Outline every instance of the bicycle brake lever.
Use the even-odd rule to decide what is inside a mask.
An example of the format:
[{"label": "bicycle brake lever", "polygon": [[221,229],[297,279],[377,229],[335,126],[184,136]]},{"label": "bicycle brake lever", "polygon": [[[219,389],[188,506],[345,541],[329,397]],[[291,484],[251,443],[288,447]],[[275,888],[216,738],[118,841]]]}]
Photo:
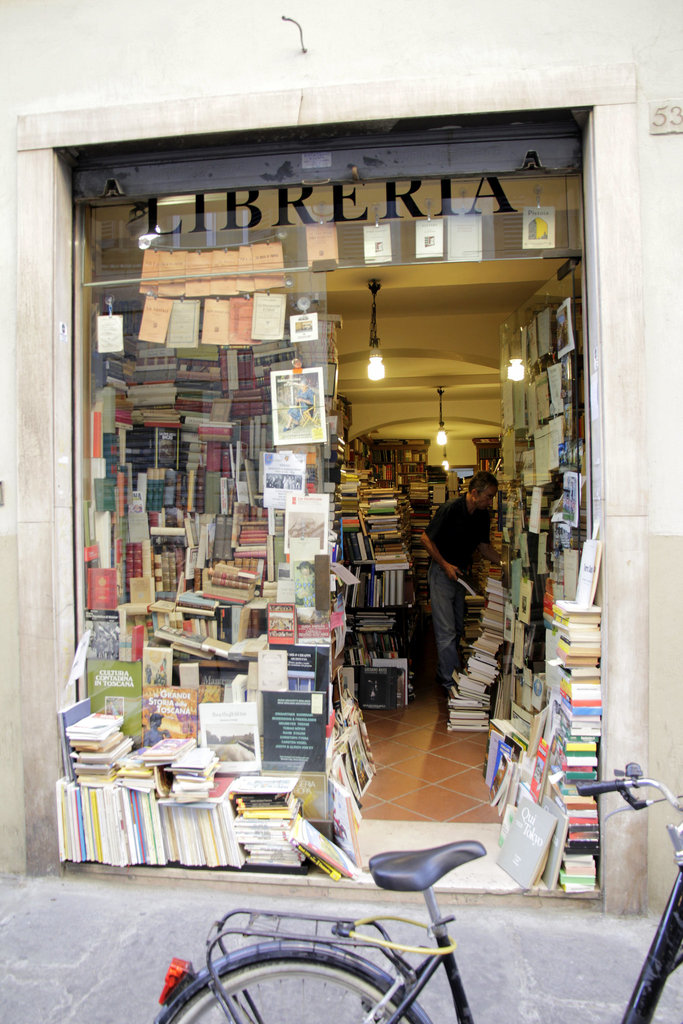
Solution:
[{"label": "bicycle brake lever", "polygon": [[636,799],[631,789],[624,786],[623,789],[620,785],[619,791],[624,800],[635,810],[639,810],[644,809],[649,806],[652,802],[651,800],[641,799]]}]

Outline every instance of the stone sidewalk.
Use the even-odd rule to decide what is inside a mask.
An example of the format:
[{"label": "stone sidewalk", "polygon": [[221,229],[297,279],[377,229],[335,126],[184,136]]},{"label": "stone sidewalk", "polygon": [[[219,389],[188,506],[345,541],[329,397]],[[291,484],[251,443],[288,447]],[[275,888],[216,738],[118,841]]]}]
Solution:
[{"label": "stone sidewalk", "polygon": [[[217,886],[197,880],[68,874],[59,878],[0,877],[0,961],[3,965],[0,1017],[11,1024],[124,1024],[153,1021],[167,965],[173,954],[192,960],[196,968],[203,963],[204,940],[213,919],[237,906],[356,916],[389,913],[424,918],[421,907],[391,897],[365,904],[309,891],[292,888],[291,895],[270,895],[267,886],[255,886],[253,894],[229,883]],[[525,1024],[618,1024],[657,923],[653,918],[605,918],[597,904],[567,907],[557,900],[530,907],[500,907],[466,902],[449,910],[457,917],[450,931],[459,944],[458,958],[477,1024],[513,1020]],[[683,1020],[683,974],[670,982],[656,1019],[661,1024],[680,1024]],[[422,1001],[435,1022],[454,1020],[440,971]]]}]

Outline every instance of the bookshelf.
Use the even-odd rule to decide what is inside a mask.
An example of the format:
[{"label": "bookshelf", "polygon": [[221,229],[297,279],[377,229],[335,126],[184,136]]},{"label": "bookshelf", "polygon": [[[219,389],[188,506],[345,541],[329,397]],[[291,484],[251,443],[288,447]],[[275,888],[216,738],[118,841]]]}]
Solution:
[{"label": "bookshelf", "polygon": [[407,488],[412,483],[423,481],[426,477],[427,455],[430,443],[425,440],[398,440],[376,439],[372,441],[371,460],[375,473],[375,479],[379,482],[392,483],[401,488]]},{"label": "bookshelf", "polygon": [[495,472],[500,458],[501,449],[500,442],[500,437],[480,437],[472,439],[476,450],[476,471],[482,471]]}]

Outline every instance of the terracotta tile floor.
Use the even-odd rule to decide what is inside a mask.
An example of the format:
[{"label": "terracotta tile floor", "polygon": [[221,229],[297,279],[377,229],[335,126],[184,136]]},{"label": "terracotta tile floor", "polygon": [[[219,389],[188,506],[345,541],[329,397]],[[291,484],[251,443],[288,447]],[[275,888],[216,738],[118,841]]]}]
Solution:
[{"label": "terracotta tile floor", "polygon": [[401,711],[364,711],[364,715],[377,771],[363,799],[362,812],[365,819],[401,821],[468,821],[480,823],[499,822],[497,810],[489,806],[488,793],[483,776],[486,736],[485,732],[448,732],[446,698],[435,680],[433,635],[426,631],[422,641],[422,657],[414,667],[415,700]]}]

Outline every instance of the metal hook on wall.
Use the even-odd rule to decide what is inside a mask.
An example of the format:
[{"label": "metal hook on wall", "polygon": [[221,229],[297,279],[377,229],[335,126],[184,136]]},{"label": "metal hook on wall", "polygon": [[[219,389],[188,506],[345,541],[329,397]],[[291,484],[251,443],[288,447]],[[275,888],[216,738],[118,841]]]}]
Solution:
[{"label": "metal hook on wall", "polygon": [[302,29],[300,25],[296,20],[286,16],[282,16],[282,20],[291,22],[295,24],[299,30],[301,43],[301,48],[303,53],[306,53],[308,51],[304,45]]}]

